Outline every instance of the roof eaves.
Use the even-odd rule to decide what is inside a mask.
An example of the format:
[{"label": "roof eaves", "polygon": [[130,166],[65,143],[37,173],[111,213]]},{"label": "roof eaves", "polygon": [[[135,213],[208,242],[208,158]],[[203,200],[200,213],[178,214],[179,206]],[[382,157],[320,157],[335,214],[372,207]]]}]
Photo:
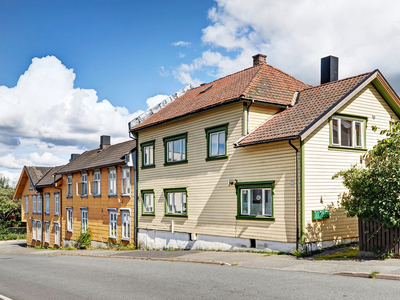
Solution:
[{"label": "roof eaves", "polygon": [[[361,81],[347,93],[341,98],[332,105],[305,128],[298,134],[301,138],[301,140],[303,140],[314,130],[309,130],[316,126],[319,126],[324,120],[330,116],[329,114],[334,108],[338,109],[347,102],[342,100],[348,99],[346,98],[351,99],[357,92],[367,84],[373,80],[377,75],[378,69],[376,69]],[[338,105],[342,103],[342,105],[341,104],[338,108]]]},{"label": "roof eaves", "polygon": [[288,140],[293,140],[298,139],[301,137],[298,135],[294,135],[286,137],[285,137],[273,139],[265,140],[261,140],[249,143],[245,143],[235,146],[238,147],[243,147],[255,145],[261,144],[265,144],[275,142],[283,141]]},{"label": "roof eaves", "polygon": [[65,174],[69,174],[77,172],[87,171],[97,169],[109,167],[121,165],[126,164],[125,162],[119,162],[117,163],[107,164],[95,166],[91,166],[86,168],[82,168],[70,170],[62,172],[57,172],[54,174],[60,175]]}]

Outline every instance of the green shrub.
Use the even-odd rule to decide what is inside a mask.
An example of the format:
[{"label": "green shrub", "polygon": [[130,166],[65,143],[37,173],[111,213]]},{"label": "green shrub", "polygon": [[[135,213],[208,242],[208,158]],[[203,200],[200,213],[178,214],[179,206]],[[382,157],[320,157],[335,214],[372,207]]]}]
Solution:
[{"label": "green shrub", "polygon": [[87,249],[91,247],[91,239],[92,233],[91,235],[91,231],[89,228],[86,232],[82,232],[81,228],[80,231],[81,233],[77,241],[78,244],[81,249]]}]

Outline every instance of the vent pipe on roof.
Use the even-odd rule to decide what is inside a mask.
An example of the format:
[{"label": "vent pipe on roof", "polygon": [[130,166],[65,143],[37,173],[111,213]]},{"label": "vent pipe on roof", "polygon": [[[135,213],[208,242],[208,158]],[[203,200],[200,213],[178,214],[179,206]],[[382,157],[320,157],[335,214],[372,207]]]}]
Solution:
[{"label": "vent pipe on roof", "polygon": [[71,154],[71,157],[69,161],[70,162],[74,160],[81,155],[79,154]]},{"label": "vent pipe on roof", "polygon": [[262,64],[266,64],[266,58],[267,56],[262,54],[259,54],[252,56],[253,60],[253,66],[256,66]]},{"label": "vent pipe on roof", "polygon": [[339,80],[338,79],[338,57],[330,56],[328,56],[321,59],[321,84],[322,84]]},{"label": "vent pipe on roof", "polygon": [[111,137],[106,135],[102,135],[100,138],[100,148],[101,150],[106,148],[106,147],[110,146]]}]

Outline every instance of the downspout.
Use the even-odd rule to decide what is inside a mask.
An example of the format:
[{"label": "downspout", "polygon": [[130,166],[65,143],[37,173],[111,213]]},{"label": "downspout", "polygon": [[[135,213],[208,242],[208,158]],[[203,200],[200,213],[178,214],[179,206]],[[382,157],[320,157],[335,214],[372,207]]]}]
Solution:
[{"label": "downspout", "polygon": [[252,99],[250,104],[251,105],[247,106],[247,133],[245,134],[249,134],[249,122],[250,118],[249,114],[250,112],[250,108],[254,102],[254,99]]},{"label": "downspout", "polygon": [[299,207],[300,203],[299,190],[299,150],[293,145],[291,140],[288,141],[290,145],[296,152],[296,184],[295,182],[296,186],[296,250],[300,249],[299,248],[299,236],[300,238],[299,230]]},{"label": "downspout", "polygon": [[59,247],[60,247],[64,246],[61,244],[62,240],[62,222],[63,224],[62,215],[63,210],[62,207],[62,190],[61,188],[57,188],[56,186],[55,177],[53,173],[54,185],[54,187],[60,191],[59,200],[59,235]]},{"label": "downspout", "polygon": [[41,247],[43,247],[43,233],[44,217],[44,197],[43,190],[42,188],[42,193],[40,194],[41,198]]},{"label": "downspout", "polygon": [[138,141],[138,133],[135,137],[130,131],[129,136],[129,137],[135,140],[136,140],[136,149],[134,155],[132,152],[132,159],[134,171],[134,231],[133,229],[134,235],[134,244],[137,249],[138,246],[138,236],[137,238],[138,232],[138,167],[137,169],[138,163],[138,146],[139,148]]}]

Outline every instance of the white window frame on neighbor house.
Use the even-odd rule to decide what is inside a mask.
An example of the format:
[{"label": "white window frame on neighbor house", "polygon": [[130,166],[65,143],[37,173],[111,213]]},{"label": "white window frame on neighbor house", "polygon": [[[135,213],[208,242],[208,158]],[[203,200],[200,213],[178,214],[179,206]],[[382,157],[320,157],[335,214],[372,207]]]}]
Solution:
[{"label": "white window frame on neighbor house", "polygon": [[172,189],[164,189],[164,193],[166,200],[166,215],[182,215],[187,216],[187,188],[176,188]]},{"label": "white window frame on neighbor house", "polygon": [[55,192],[54,195],[54,213],[55,215],[59,215],[60,207],[60,202],[59,200],[60,196],[59,192]]},{"label": "white window frame on neighbor house", "polygon": [[38,194],[37,197],[37,213],[40,214],[42,213],[41,208],[42,203],[42,199],[40,194]]},{"label": "white window frame on neighbor house", "polygon": [[73,232],[73,209],[72,207],[68,207],[66,208],[67,216],[67,232]]},{"label": "white window frame on neighbor house", "polygon": [[93,181],[93,196],[100,196],[101,194],[101,174],[100,170],[95,170],[93,173],[94,180]]},{"label": "white window frame on neighbor house", "polygon": [[32,206],[33,204],[32,209],[33,207],[32,213],[35,214],[37,213],[37,199],[36,195],[32,195]]},{"label": "white window frame on neighbor house", "polygon": [[115,208],[108,208],[109,216],[109,237],[112,238],[116,239],[117,237],[117,209]]},{"label": "white window frame on neighbor house", "polygon": [[81,231],[82,233],[86,233],[88,230],[88,207],[82,207],[80,208],[81,212]]},{"label": "white window frame on neighbor house", "polygon": [[44,194],[45,198],[45,214],[48,215],[50,214],[50,194],[48,193],[46,193]]},{"label": "white window frame on neighbor house", "polygon": [[36,220],[34,219],[32,219],[32,239],[35,240],[36,240],[37,233]]},{"label": "white window frame on neighbor house", "polygon": [[131,181],[130,177],[131,171],[130,167],[121,167],[121,195],[124,196],[131,196]]},{"label": "white window frame on neighbor house", "polygon": [[[331,118],[331,130],[330,134],[331,146],[335,147],[348,148],[361,149],[365,149],[365,130],[367,119],[359,117],[342,115],[336,115]],[[349,134],[346,140],[343,136],[345,129],[346,131],[346,126]]]},{"label": "white window frame on neighbor house", "polygon": [[109,181],[109,193],[108,191],[109,196],[116,196],[117,194],[117,171],[115,167],[108,169]]},{"label": "white window frame on neighbor house", "polygon": [[121,219],[121,239],[124,240],[129,240],[130,242],[131,232],[131,211],[130,209],[122,208],[120,209]]},{"label": "white window frame on neighbor house", "polygon": [[50,225],[49,221],[45,221],[45,243],[51,244],[50,243]]},{"label": "white window frame on neighbor house", "polygon": [[78,186],[76,187],[77,191],[76,190],[77,195],[83,197],[87,197],[88,195],[88,186],[87,179],[88,177],[87,172],[82,172],[81,175],[81,182],[75,184]]},{"label": "white window frame on neighbor house", "polygon": [[41,241],[42,228],[41,225],[41,220],[36,220],[37,234],[36,240],[39,241]]},{"label": "white window frame on neighbor house", "polygon": [[67,175],[67,198],[72,197],[73,193],[72,186],[73,182],[73,178],[71,174],[69,175]]},{"label": "white window frame on neighbor house", "polygon": [[29,196],[27,195],[24,196],[25,202],[25,214],[28,214],[29,212]]},{"label": "white window frame on neighbor house", "polygon": [[55,239],[54,243],[55,245],[59,245],[59,238],[60,240],[59,231],[59,222],[53,222],[54,229],[55,235]]}]

